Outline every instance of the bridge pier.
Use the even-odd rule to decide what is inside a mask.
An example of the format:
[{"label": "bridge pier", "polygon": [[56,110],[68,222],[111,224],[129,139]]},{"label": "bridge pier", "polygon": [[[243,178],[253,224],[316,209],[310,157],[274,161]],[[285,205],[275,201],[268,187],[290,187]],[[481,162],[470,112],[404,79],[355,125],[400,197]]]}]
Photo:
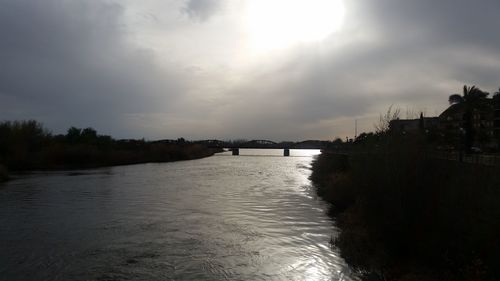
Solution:
[{"label": "bridge pier", "polygon": [[239,154],[239,148],[232,148],[232,155],[234,156],[238,156]]},{"label": "bridge pier", "polygon": [[285,157],[290,156],[290,149],[286,148],[284,150],[284,155]]}]

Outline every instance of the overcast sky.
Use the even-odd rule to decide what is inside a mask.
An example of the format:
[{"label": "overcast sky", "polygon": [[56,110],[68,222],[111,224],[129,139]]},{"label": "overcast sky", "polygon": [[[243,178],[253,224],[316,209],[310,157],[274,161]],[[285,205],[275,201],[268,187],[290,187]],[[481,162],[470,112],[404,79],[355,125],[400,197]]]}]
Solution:
[{"label": "overcast sky", "polygon": [[[116,0],[0,0],[0,120],[37,119],[55,133],[64,132],[70,126],[93,127],[101,133],[120,138],[144,137],[150,139],[186,137],[190,139],[237,138],[282,140],[331,139],[354,134],[354,120],[358,119],[360,130],[372,130],[378,115],[392,105],[413,113],[424,111],[427,116],[437,115],[447,107],[447,96],[460,91],[462,84],[475,85],[493,94],[500,86],[500,0],[412,0],[336,0],[336,5],[327,5],[328,0]],[[317,9],[310,9],[301,5],[318,5]]]}]

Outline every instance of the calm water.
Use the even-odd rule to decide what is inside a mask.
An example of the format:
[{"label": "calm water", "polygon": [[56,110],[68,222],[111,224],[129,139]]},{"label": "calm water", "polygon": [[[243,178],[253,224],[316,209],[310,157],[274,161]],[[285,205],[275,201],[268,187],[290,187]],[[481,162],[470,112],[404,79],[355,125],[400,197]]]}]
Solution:
[{"label": "calm water", "polygon": [[316,197],[308,179],[312,157],[317,151],[292,151],[292,157],[276,157],[283,154],[281,150],[241,150],[242,156],[230,156],[226,153],[205,159],[172,163],[125,166],[73,172],[38,173],[20,177],[0,186],[0,280],[350,280],[351,273],[336,251],[329,246],[330,236],[336,231],[331,220],[325,215],[326,205]]}]

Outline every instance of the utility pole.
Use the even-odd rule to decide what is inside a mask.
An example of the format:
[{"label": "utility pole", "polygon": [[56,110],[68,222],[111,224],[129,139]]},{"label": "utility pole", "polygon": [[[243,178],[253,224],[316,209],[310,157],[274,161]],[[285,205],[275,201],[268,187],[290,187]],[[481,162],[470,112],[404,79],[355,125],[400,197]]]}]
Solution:
[{"label": "utility pole", "polygon": [[358,138],[357,137],[357,121],[359,120],[355,119],[355,134],[354,139]]}]

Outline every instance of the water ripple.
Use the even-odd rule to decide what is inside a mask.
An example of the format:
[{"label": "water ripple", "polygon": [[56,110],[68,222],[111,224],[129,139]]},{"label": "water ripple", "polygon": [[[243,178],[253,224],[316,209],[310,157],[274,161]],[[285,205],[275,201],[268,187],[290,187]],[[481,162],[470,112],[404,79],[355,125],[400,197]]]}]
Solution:
[{"label": "water ripple", "polygon": [[200,160],[159,164],[149,164],[72,172],[44,173],[26,175],[8,183],[0,191],[0,253],[0,279],[5,280],[351,280],[356,279],[337,252],[331,249],[329,241],[335,228],[332,221],[325,215],[326,205],[315,196],[308,179],[312,157],[225,157],[218,156]]}]

